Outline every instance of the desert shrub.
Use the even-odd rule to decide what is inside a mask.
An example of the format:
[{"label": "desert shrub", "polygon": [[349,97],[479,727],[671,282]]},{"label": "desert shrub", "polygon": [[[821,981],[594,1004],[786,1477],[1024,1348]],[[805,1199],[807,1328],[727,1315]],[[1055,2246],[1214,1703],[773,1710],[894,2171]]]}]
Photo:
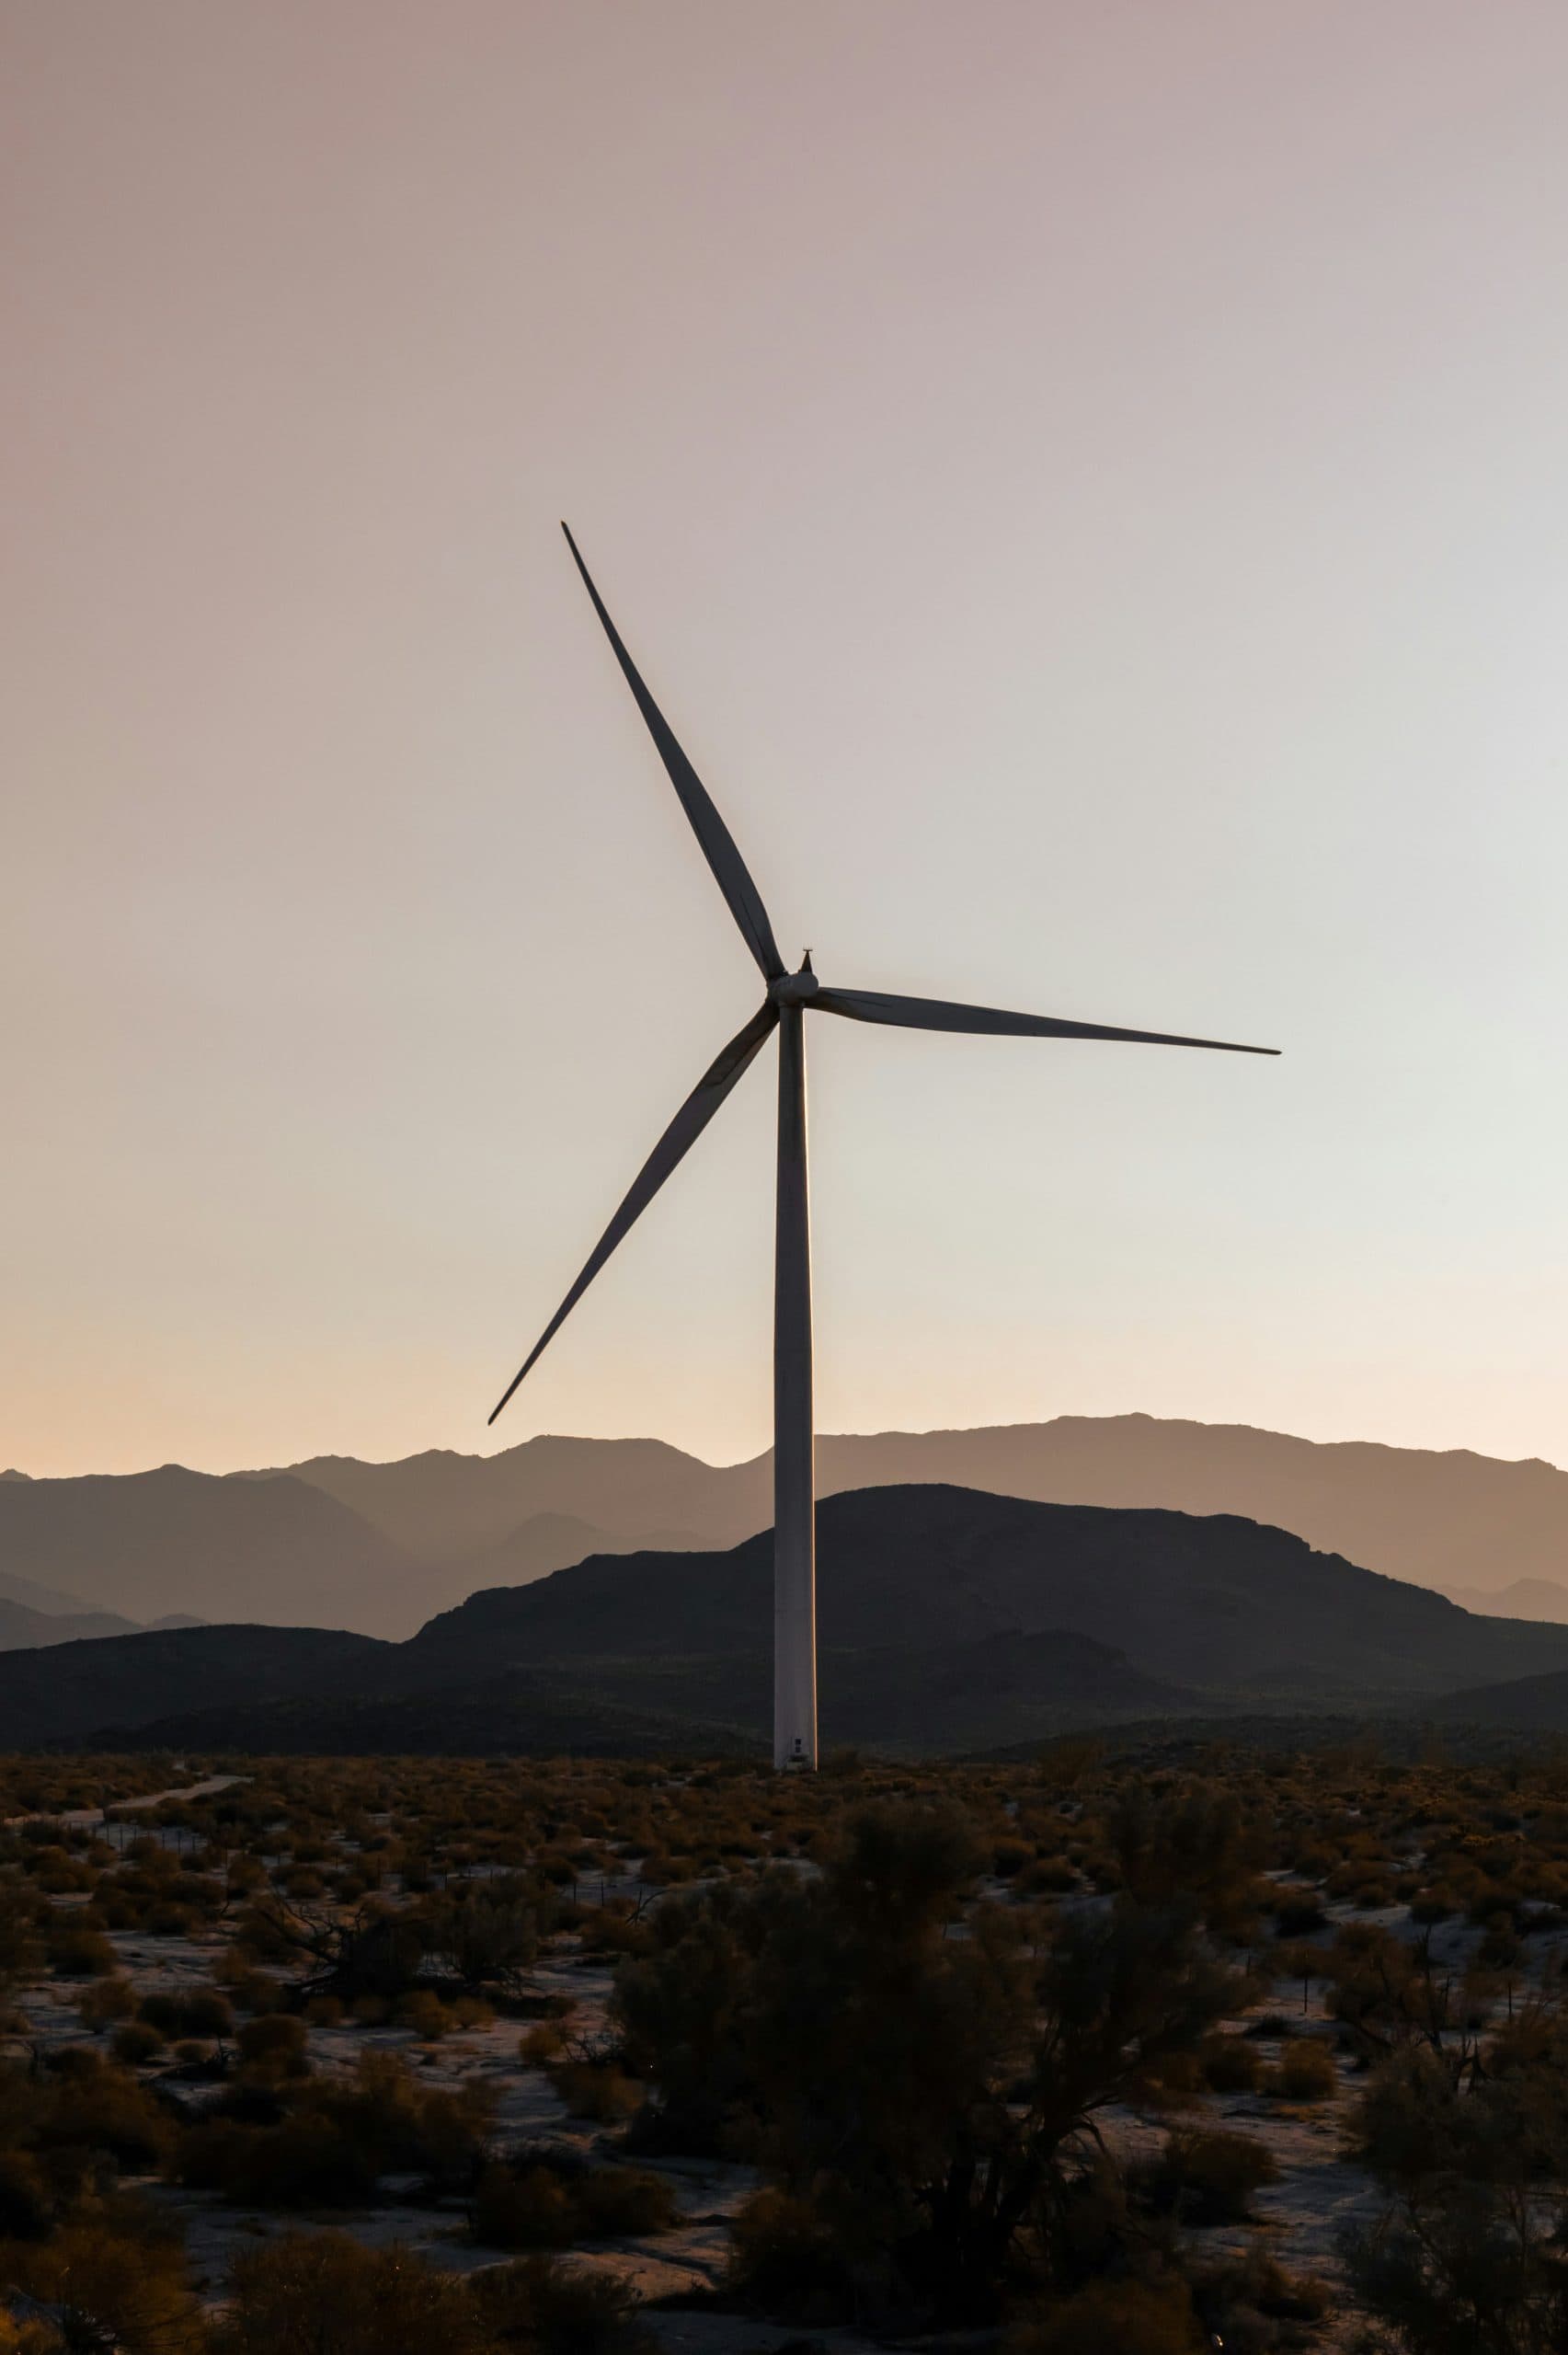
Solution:
[{"label": "desert shrub", "polygon": [[406,2028],[420,2041],[436,2041],[444,2036],[452,2023],[446,2008],[435,1993],[428,1990],[420,1990],[404,1996],[396,2005],[395,2016],[398,2024]]},{"label": "desert shrub", "polygon": [[1331,2098],[1337,2086],[1337,2071],[1333,2054],[1325,2043],[1313,2036],[1292,2039],[1286,2047],[1270,2089],[1289,2101],[1312,2102]]},{"label": "desert shrub", "polygon": [[96,2032],[107,2025],[129,2018],[136,2008],[136,2000],[130,1982],[121,1976],[112,1974],[97,1980],[86,1990],[77,2005],[78,2016],[84,2026]]},{"label": "desert shrub", "polygon": [[1131,2171],[1141,2191],[1156,2208],[1173,2210],[1185,2223],[1200,2227],[1247,2220],[1252,2193],[1277,2178],[1278,2168],[1265,2145],[1252,2137],[1218,2130],[1179,2130],[1170,2134],[1159,2157],[1150,2165]]},{"label": "desert shrub", "polygon": [[1194,2306],[1213,2345],[1243,2355],[1263,2355],[1263,2350],[1311,2343],[1332,2303],[1328,2286],[1313,2277],[1288,2275],[1263,2246],[1254,2241],[1240,2256],[1225,2256],[1190,2266],[1189,2279]]},{"label": "desert shrub", "polygon": [[82,2355],[114,2349],[124,2355],[199,2355],[205,2346],[205,2327],[200,2307],[189,2284],[183,2249],[178,2241],[143,2213],[122,2205],[117,2212],[70,2222],[42,2244],[12,2243],[5,2251],[4,2270],[7,2286],[45,2305],[65,2309],[65,2326],[60,2345]]},{"label": "desert shrub", "polygon": [[772,2186],[753,2194],[730,2221],[732,2283],[750,2301],[788,2321],[807,2325],[830,2324],[856,2309],[855,2274],[829,2223],[811,2203]]},{"label": "desert shrub", "polygon": [[1024,1868],[1019,1878],[1019,1887],[1024,1894],[1064,1894],[1078,1887],[1080,1877],[1077,1867],[1061,1856],[1043,1859]]},{"label": "desert shrub", "polygon": [[472,2235],[481,2246],[510,2251],[561,2249],[571,2246],[576,2211],[568,2185],[558,2172],[542,2164],[515,2170],[498,2165],[486,2168],[477,2186],[471,2212]]},{"label": "desert shrub", "polygon": [[1320,1900],[1310,1892],[1295,1891],[1278,1901],[1275,1910],[1276,1935],[1281,1941],[1301,1937],[1323,1926],[1327,1918]]},{"label": "desert shrub", "polygon": [[1500,2355],[1533,2355],[1568,2341],[1568,2288],[1560,2256],[1568,2211],[1560,2188],[1568,2163],[1568,2107],[1564,2096],[1564,2030],[1556,2012],[1535,2006],[1479,2057],[1465,2045],[1409,2044],[1396,2049],[1373,2073],[1356,2112],[1364,2154],[1389,2187],[1389,2206],[1374,2228],[1350,2238],[1346,2254],[1352,2282],[1368,2309],[1412,2355],[1456,2355],[1477,2347]]},{"label": "desert shrub", "polygon": [[491,2355],[495,2343],[466,2283],[407,2249],[368,2249],[343,2233],[292,2234],[235,2257],[229,2278],[230,2307],[213,2336],[215,2355],[427,2355],[436,2347],[445,2355]]},{"label": "desert shrub", "polygon": [[943,1809],[917,1804],[852,1811],[814,1880],[784,1872],[660,1909],[651,1953],[617,1975],[617,2006],[633,2064],[651,2078],[655,2098],[634,2131],[647,2147],[734,2143],[763,2159],[784,2193],[808,2209],[840,2265],[896,2274],[917,2297],[953,2315],[990,2313],[1016,2237],[1026,2226],[1049,2266],[1065,2196],[1095,2110],[1148,2085],[1172,2055],[1194,2047],[1222,2013],[1234,1983],[1201,1952],[1191,1906],[1149,1907],[1123,1895],[1101,1914],[1061,1921],[1043,1956],[1030,1958],[1019,1909],[983,1904],[970,1911],[964,1940],[944,1936],[973,1881],[978,1855],[967,1826]]},{"label": "desert shrub", "polygon": [[363,2205],[373,2195],[377,2169],[363,2149],[332,2121],[309,2114],[286,2118],[274,2128],[252,2127],[223,2120],[194,2125],[181,2136],[176,2161],[177,2177],[187,2188],[218,2191],[232,2202],[283,2210],[326,2210]]},{"label": "desert shrub", "polygon": [[646,2087],[627,2074],[613,2057],[582,2059],[567,2057],[547,2064],[547,2074],[567,2110],[573,2115],[607,2125],[624,2122],[637,2112],[645,2100]]},{"label": "desert shrub", "polygon": [[240,2009],[257,2016],[269,2015],[279,2010],[284,1999],[283,1984],[275,1975],[255,1969],[245,1969],[228,1982],[233,2004]]},{"label": "desert shrub", "polygon": [[51,2185],[37,2158],[29,2151],[0,2149],[0,2240],[40,2240],[46,2237],[54,2221],[55,2202]]},{"label": "desert shrub", "polygon": [[141,2065],[152,2060],[164,2050],[166,2039],[159,2030],[143,2021],[130,2021],[117,2030],[111,2041],[111,2049],[116,2059],[130,2066]]},{"label": "desert shrub", "polygon": [[566,2248],[581,2240],[652,2236],[670,2229],[677,2215],[671,2186],[660,2176],[631,2166],[587,2166],[555,2150],[516,2154],[509,2164],[486,2166],[479,2180],[471,2211],[474,2237],[483,2245],[511,2250]]},{"label": "desert shrub", "polygon": [[1207,2087],[1217,2094],[1255,2091],[1262,2081],[1263,2064],[1254,2044],[1235,2034],[1207,2036],[1198,2049],[1197,2058]]},{"label": "desert shrub", "polygon": [[49,1929],[46,1942],[48,1961],[57,1976],[97,1978],[113,1973],[117,1958],[109,1941],[100,1929],[83,1925],[74,1916],[61,1916]]},{"label": "desert shrub", "polygon": [[472,2279],[471,2294],[475,2310],[498,2348],[526,2349],[532,2355],[653,2355],[655,2342],[635,2319],[635,2303],[623,2284],[602,2274],[565,2268],[546,2258],[534,2257],[487,2269]]},{"label": "desert shrub", "polygon": [[1468,2355],[1483,2348],[1489,2355],[1548,2355],[1568,2342],[1568,2281],[1548,2234],[1532,2230],[1521,2207],[1452,2178],[1437,2179],[1423,2190],[1407,2192],[1373,2229],[1346,2235],[1344,2251],[1348,2277],[1356,2297],[1409,2355]]},{"label": "desert shrub", "polygon": [[86,2049],[68,2053],[74,2065],[58,2075],[34,2112],[29,2138],[39,2150],[105,2151],[125,2172],[147,2172],[159,2165],[173,2139],[172,2122],[138,2083],[120,2067],[98,2063],[96,2053]]},{"label": "desert shrub", "polygon": [[1197,2355],[1214,2343],[1195,2320],[1189,2292],[1179,2280],[1148,2282],[1134,2280],[1092,2282],[1046,2312],[1015,2325],[1002,2341],[1004,2355]]},{"label": "desert shrub", "polygon": [[451,1970],[467,1990],[490,1985],[513,1993],[521,1988],[538,1955],[541,1940],[554,1924],[555,1901],[517,1876],[474,1884],[454,1900],[449,1898],[428,1910],[426,1934],[429,1955]]},{"label": "desert shrub", "polygon": [[303,2075],[308,2069],[307,2033],[303,2021],[292,2014],[269,2013],[252,2017],[238,2030],[237,2050],[246,2067],[265,2074],[280,2077]]},{"label": "desert shrub", "polygon": [[1154,1907],[1191,1903],[1212,1928],[1222,1934],[1239,1932],[1253,1919],[1264,1899],[1258,1875],[1266,1856],[1266,1825],[1261,1818],[1249,1816],[1233,1791],[1208,1782],[1194,1781],[1173,1794],[1135,1788],[1125,1794],[1113,1809],[1106,1828],[1122,1886],[1141,1904]]},{"label": "desert shrub", "polygon": [[493,2103],[486,2088],[475,2085],[456,2093],[418,2085],[394,2054],[362,2053],[350,2077],[280,2085],[279,2096],[290,2105],[271,2121],[221,2115],[187,2130],[179,2143],[175,2170],[188,2187],[221,2190],[231,2200],[285,2210],[355,2206],[368,2200],[381,2173],[420,2172],[441,2189],[464,2190],[479,2167]]},{"label": "desert shrub", "polygon": [[590,2168],[577,2178],[573,2192],[582,2236],[599,2238],[654,2236],[670,2229],[677,2218],[673,2188],[663,2176],[628,2165]]},{"label": "desert shrub", "polygon": [[565,2033],[558,2022],[549,2021],[536,2024],[524,2032],[518,2048],[519,2060],[526,2066],[540,2067],[560,2058],[565,2051]]},{"label": "desert shrub", "polygon": [[231,2035],[235,2024],[228,2001],[214,1987],[186,1992],[150,1993],[140,2002],[138,2016],[166,2038],[199,2038],[216,2039]]}]

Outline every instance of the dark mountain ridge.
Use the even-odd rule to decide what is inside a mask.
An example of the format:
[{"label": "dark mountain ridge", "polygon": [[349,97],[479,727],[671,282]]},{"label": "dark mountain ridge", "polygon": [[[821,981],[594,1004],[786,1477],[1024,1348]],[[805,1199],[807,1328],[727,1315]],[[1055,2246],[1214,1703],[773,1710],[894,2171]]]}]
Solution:
[{"label": "dark mountain ridge", "polygon": [[0,1653],[0,1743],[21,1751],[50,1742],[77,1742],[105,1728],[136,1726],[198,1705],[217,1723],[237,1705],[324,1688],[336,1693],[373,1679],[372,1656],[390,1648],[360,1635],[310,1628],[280,1629],[254,1624],[165,1629],[53,1645],[46,1649]]},{"label": "dark mountain ridge", "polygon": [[[818,1514],[823,1722],[830,1739],[969,1749],[1123,1717],[1263,1706],[1413,1705],[1476,1680],[1568,1666],[1568,1629],[1472,1616],[1441,1597],[1315,1552],[1290,1534],[1230,1517],[1044,1504],[944,1486],[857,1490],[824,1500]],[[542,1740],[604,1747],[608,1722],[665,1749],[758,1738],[767,1720],[772,1612],[771,1542],[765,1532],[726,1552],[601,1555],[522,1586],[482,1591],[397,1646],[315,1631],[218,1627],[67,1645],[28,1656],[26,1678],[0,1656],[0,1718],[23,1743],[119,1731],[200,1747],[279,1746],[442,1746],[528,1748]]]},{"label": "dark mountain ridge", "polygon": [[[1123,1648],[1142,1671],[1205,1686],[1329,1681],[1351,1689],[1435,1690],[1473,1677],[1482,1656],[1502,1674],[1540,1667],[1543,1648],[1568,1667],[1568,1630],[1471,1616],[1442,1596],[1316,1552],[1289,1533],[1234,1517],[1047,1504],[949,1486],[854,1490],[823,1500],[818,1517],[819,1643],[830,1651],[881,1645],[935,1646],[1007,1633],[1068,1631]],[[430,1622],[398,1654],[400,1679],[474,1667],[588,1658],[765,1650],[772,1615],[772,1533],[762,1533],[724,1554],[647,1554],[592,1558],[521,1588],[484,1591]]]}]

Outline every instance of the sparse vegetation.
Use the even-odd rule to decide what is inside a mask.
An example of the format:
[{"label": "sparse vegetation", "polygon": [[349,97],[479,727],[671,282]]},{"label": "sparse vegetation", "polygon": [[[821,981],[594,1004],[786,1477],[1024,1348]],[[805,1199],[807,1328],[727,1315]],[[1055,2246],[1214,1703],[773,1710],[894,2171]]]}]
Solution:
[{"label": "sparse vegetation", "polygon": [[[452,2349],[634,2347],[637,2323],[594,2252],[682,2248],[708,2199],[684,2168],[747,2169],[729,2208],[726,2296],[790,2329],[986,2323],[1019,2355],[1080,2348],[1303,2347],[1345,2301],[1395,2348],[1531,2355],[1559,2335],[1568,2104],[1568,1768],[1549,1758],[1481,1763],[1265,1748],[1123,1754],[1081,1740],[1009,1764],[912,1765],[847,1754],[803,1783],[739,1762],[262,1760],[206,1797],[151,1806],[124,1825],[28,1822],[0,1837],[0,2290],[29,2299],[12,2341],[49,2355],[92,2329],[173,2355],[441,2342]],[[1329,2127],[1350,2228],[1342,2271],[1325,2287],[1287,2265],[1299,2138]],[[116,1761],[27,1763],[34,1792],[118,1789]],[[195,2280],[177,2227],[189,2201],[225,2223],[223,2269]],[[357,2216],[393,2200],[408,2220],[409,2246],[375,2252],[355,2238]],[[442,2268],[454,2217],[501,2264],[466,2280]],[[519,2142],[499,2128],[508,2085],[526,2079],[541,2126]]]}]

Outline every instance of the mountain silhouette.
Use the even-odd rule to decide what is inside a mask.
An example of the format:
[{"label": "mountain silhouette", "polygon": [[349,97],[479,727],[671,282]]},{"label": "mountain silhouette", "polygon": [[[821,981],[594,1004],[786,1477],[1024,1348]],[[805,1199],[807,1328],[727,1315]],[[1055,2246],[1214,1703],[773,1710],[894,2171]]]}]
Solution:
[{"label": "mountain silhouette", "polygon": [[139,1624],[113,1613],[45,1613],[0,1596],[0,1651],[29,1649],[65,1642],[140,1632]]},{"label": "mountain silhouette", "polygon": [[[658,1441],[543,1437],[486,1458],[438,1450],[384,1465],[336,1456],[218,1479],[173,1467],[127,1477],[0,1481],[0,1592],[35,1608],[107,1609],[143,1621],[171,1611],[339,1626],[400,1638],[479,1586],[528,1581],[596,1552],[731,1546],[771,1523],[771,1458],[716,1467]],[[1238,1516],[1292,1532],[1316,1549],[1475,1603],[1531,1580],[1568,1584],[1568,1475],[1549,1465],[1351,1442],[1320,1443],[1261,1430],[1130,1415],[961,1430],[820,1437],[817,1445],[818,1493],[933,1481],[1040,1501]],[[1524,1595],[1487,1609],[1551,1618]],[[71,1591],[56,1598],[25,1591],[27,1581]]]},{"label": "mountain silhouette", "polygon": [[1432,1704],[1432,1715],[1459,1723],[1540,1731],[1568,1732],[1568,1670],[1557,1668],[1546,1672],[1460,1688]]},{"label": "mountain silhouette", "polygon": [[[979,1748],[1121,1717],[1220,1710],[1409,1707],[1482,1680],[1568,1666],[1568,1629],[1472,1615],[1443,1597],[1313,1550],[1291,1534],[1234,1517],[1054,1505],[940,1485],[845,1492],[818,1508],[822,1716],[827,1738],[918,1748]],[[522,1585],[481,1591],[395,1646],[316,1631],[214,1627],[63,1645],[0,1662],[0,1715],[23,1743],[116,1736],[202,1747],[531,1747],[537,1742],[613,1748],[610,1728],[665,1749],[754,1740],[768,1722],[772,1548],[764,1532],[727,1550],[601,1555]]]},{"label": "mountain silhouette", "polygon": [[85,1605],[142,1623],[177,1614],[288,1625],[362,1617],[372,1622],[399,1609],[409,1610],[411,1626],[423,1614],[403,1590],[419,1578],[418,1568],[395,1542],[309,1483],[290,1477],[261,1483],[235,1482],[169,1465],[142,1474],[0,1482],[0,1569],[6,1577],[66,1589],[89,1600]]},{"label": "mountain silhouette", "polygon": [[383,1648],[372,1638],[334,1631],[240,1625],[168,1629],[54,1645],[44,1650],[0,1652],[0,1719],[9,1746],[24,1750],[48,1742],[74,1741],[107,1727],[134,1727],[200,1703],[218,1717],[246,1701],[315,1690],[318,1683],[351,1691],[357,1677],[373,1680],[372,1656]]},{"label": "mountain silhouette", "polygon": [[[1470,1615],[1446,1598],[1312,1549],[1291,1534],[1236,1517],[1047,1504],[947,1485],[853,1490],[824,1500],[818,1511],[819,1642],[827,1650],[967,1642],[1013,1632],[1070,1631],[1122,1649],[1141,1671],[1201,1686],[1434,1690],[1474,1676],[1482,1654],[1504,1674],[1539,1666],[1542,1645],[1568,1662],[1568,1633]],[[648,1554],[593,1558],[523,1587],[482,1592],[428,1624],[396,1656],[398,1675],[418,1678],[610,1654],[625,1657],[766,1650],[772,1614],[771,1534],[763,1532],[725,1553]]]}]

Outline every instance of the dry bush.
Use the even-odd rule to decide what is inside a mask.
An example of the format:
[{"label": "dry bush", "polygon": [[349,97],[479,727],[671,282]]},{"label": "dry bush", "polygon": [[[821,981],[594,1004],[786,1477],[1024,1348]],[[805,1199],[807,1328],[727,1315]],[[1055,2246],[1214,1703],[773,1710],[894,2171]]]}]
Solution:
[{"label": "dry bush", "polygon": [[1333,2053],[1323,2040],[1310,2036],[1292,2039],[1286,2047],[1268,2090],[1288,2101],[1310,2103],[1332,2098],[1337,2087],[1338,2073]]},{"label": "dry bush", "polygon": [[1154,2208],[1173,2212],[1181,2223],[1197,2227],[1248,2221],[1253,2192],[1277,2179],[1278,2168],[1268,2150],[1253,2137],[1219,2130],[1184,2129],[1171,2132],[1158,2159],[1130,2171],[1133,2181]]},{"label": "dry bush", "polygon": [[309,2070],[307,2030],[303,2020],[293,2015],[279,2012],[254,2016],[240,2028],[236,2040],[240,2059],[250,2072],[271,2078],[300,2077]]},{"label": "dry bush", "polygon": [[1263,2078],[1263,2064],[1255,2045],[1238,2034],[1216,2034],[1203,2039],[1196,2055],[1205,2083],[1211,2091],[1221,2094],[1256,2091]]},{"label": "dry bush", "polygon": [[1202,2355],[1213,2342],[1197,2323],[1186,2287],[1179,2280],[1155,2283],[1128,2280],[1093,2282],[1047,2311],[1014,2326],[1003,2341],[1004,2355]]},{"label": "dry bush", "polygon": [[472,2211],[473,2237],[482,2245],[508,2250],[567,2249],[580,2240],[652,2236],[669,2230],[677,2217],[673,2191],[665,2177],[626,2166],[592,2167],[571,2164],[557,2153],[544,2152],[486,2168],[477,2188]]},{"label": "dry bush", "polygon": [[0,2269],[7,2285],[47,2306],[66,2310],[63,2347],[89,2355],[99,2349],[123,2351],[123,2355],[200,2355],[207,2342],[200,2304],[189,2285],[183,2247],[154,2221],[122,2203],[117,2213],[69,2223],[44,2245],[9,2244],[0,2253]]},{"label": "dry bush", "polygon": [[115,1973],[97,1980],[86,1990],[77,2005],[77,2013],[83,2026],[95,2032],[108,2025],[129,2018],[136,2010],[136,1998],[129,1981]]},{"label": "dry bush", "polygon": [[290,2234],[235,2258],[229,2280],[230,2306],[214,2335],[214,2355],[493,2355],[497,2345],[466,2283],[406,2249],[368,2250],[343,2233]]},{"label": "dry bush", "polygon": [[647,2088],[626,2073],[614,2059],[563,2058],[545,2065],[552,2084],[570,2114],[605,2125],[624,2123],[641,2108]]}]

